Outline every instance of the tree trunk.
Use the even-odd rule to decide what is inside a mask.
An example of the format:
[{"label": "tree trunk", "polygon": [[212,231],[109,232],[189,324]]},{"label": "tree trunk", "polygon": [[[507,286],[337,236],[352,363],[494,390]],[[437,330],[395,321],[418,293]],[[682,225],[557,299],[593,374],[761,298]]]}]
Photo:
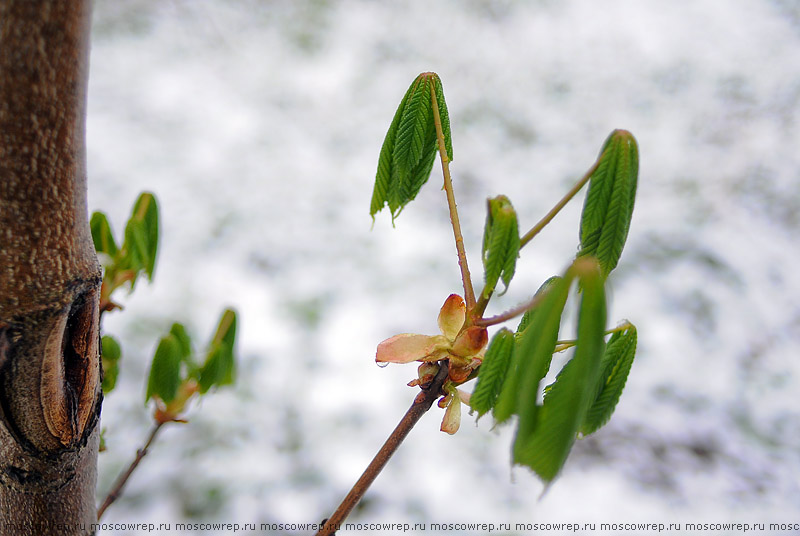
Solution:
[{"label": "tree trunk", "polygon": [[27,535],[92,535],[91,524],[96,522],[95,492],[101,399],[100,384],[98,301],[101,274],[90,235],[86,203],[85,118],[90,12],[90,0],[0,0],[0,531],[4,534]]}]

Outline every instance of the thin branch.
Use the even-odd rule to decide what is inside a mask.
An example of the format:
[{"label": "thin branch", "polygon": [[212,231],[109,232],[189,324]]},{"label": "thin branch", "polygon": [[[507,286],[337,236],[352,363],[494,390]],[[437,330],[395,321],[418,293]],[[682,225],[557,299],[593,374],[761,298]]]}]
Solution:
[{"label": "thin branch", "polygon": [[535,225],[521,238],[520,245],[520,249],[533,239],[563,208],[578,192],[589,180],[599,165],[600,161],[600,156],[585,174],[555,206]]},{"label": "thin branch", "polygon": [[486,327],[499,324],[523,314],[530,309],[536,306],[543,300],[547,293],[540,293],[527,302],[519,305],[503,313],[491,317],[483,318],[474,321],[474,325]]},{"label": "thin branch", "polygon": [[133,472],[137,467],[144,456],[146,455],[158,432],[165,423],[158,420],[152,429],[148,438],[144,446],[136,452],[136,456],[126,471],[119,476],[115,482],[111,490],[99,508],[98,507],[97,518],[99,520],[107,508],[118,499],[122,492],[125,485]]},{"label": "thin branch", "polygon": [[356,505],[411,430],[419,420],[431,407],[435,399],[441,395],[441,388],[448,376],[449,366],[447,362],[442,362],[439,370],[431,384],[417,395],[413,403],[384,444],[378,452],[331,517],[324,521],[316,536],[329,536],[335,534],[349,514]]},{"label": "thin branch", "polygon": [[431,83],[431,94],[434,120],[441,163],[444,181],[444,189],[446,193],[451,222],[452,224],[464,291],[464,296],[467,310],[471,311],[475,304],[475,296],[467,261],[463,240],[449,168],[449,158],[446,149],[440,114],[434,86]]}]

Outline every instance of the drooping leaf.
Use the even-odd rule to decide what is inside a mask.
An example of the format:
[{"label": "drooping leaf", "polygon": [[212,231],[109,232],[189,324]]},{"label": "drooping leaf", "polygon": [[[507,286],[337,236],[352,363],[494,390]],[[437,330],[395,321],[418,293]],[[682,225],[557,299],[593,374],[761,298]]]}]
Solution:
[{"label": "drooping leaf", "polygon": [[175,398],[180,382],[181,352],[180,343],[171,333],[160,340],[153,358],[149,375],[146,397],[146,401],[155,396],[168,405]]},{"label": "drooping leaf", "polygon": [[483,258],[485,278],[484,296],[488,297],[495,289],[498,280],[502,278],[506,291],[514,274],[520,245],[517,215],[507,196],[501,195],[487,201],[487,217],[484,230],[483,249]]},{"label": "drooping leaf", "polygon": [[101,212],[94,212],[91,217],[90,224],[91,232],[95,249],[98,253],[102,253],[113,259],[117,255],[118,249],[110,225],[105,214]]},{"label": "drooping leaf", "polygon": [[405,198],[400,209],[406,204],[416,198],[417,195],[430,176],[436,155],[436,134],[434,122],[430,121],[426,134],[423,153],[420,160],[407,176],[407,184],[405,187]]},{"label": "drooping leaf", "polygon": [[429,178],[437,150],[437,138],[433,113],[433,97],[435,96],[441,119],[446,151],[452,160],[452,145],[449,118],[439,77],[434,73],[422,73],[413,82],[404,96],[396,112],[385,138],[380,154],[376,179],[370,206],[370,213],[372,217],[384,207],[388,205],[393,219],[397,217],[404,207],[414,199]]},{"label": "drooping leaf", "polygon": [[109,393],[115,388],[119,370],[119,361],[121,357],[121,348],[118,342],[112,336],[104,335],[101,339],[101,353],[103,372],[102,388],[105,395]]},{"label": "drooping leaf", "polygon": [[495,334],[486,352],[479,371],[477,383],[470,399],[470,405],[477,412],[479,418],[494,407],[503,384],[507,377],[514,347],[514,334],[510,330],[503,328]]},{"label": "drooping leaf", "polygon": [[393,168],[393,157],[397,130],[407,102],[415,87],[417,80],[415,79],[405,94],[398,107],[385,137],[380,153],[376,178],[371,201],[370,214],[374,220],[374,215],[382,209],[389,201],[389,192],[392,184]]},{"label": "drooping leaf", "polygon": [[429,78],[420,74],[413,86],[398,124],[392,160],[392,176],[388,196],[388,204],[393,216],[396,217],[405,205],[415,198],[421,187],[427,181],[433,162],[432,154],[435,150],[435,133],[431,137],[431,132],[433,128],[432,103]]},{"label": "drooping leaf", "polygon": [[236,332],[236,313],[230,309],[226,309],[222,315],[216,332],[210,344],[206,359],[200,370],[198,382],[201,394],[207,392],[211,387],[233,384],[235,372],[235,364],[234,351]]},{"label": "drooping leaf", "polygon": [[433,79],[439,113],[441,120],[443,134],[445,145],[445,150],[448,157],[449,161],[453,161],[453,153],[450,122],[448,110],[443,91],[443,87],[440,79],[438,75],[434,74]]},{"label": "drooping leaf", "polygon": [[593,433],[604,425],[611,417],[623,390],[634,359],[637,343],[637,332],[635,326],[631,325],[627,329],[613,334],[606,346],[600,366],[601,373],[598,379],[598,385],[595,398],[587,413],[586,417],[580,431],[585,436]]},{"label": "drooping leaf", "polygon": [[402,182],[405,177],[414,169],[421,159],[424,151],[429,125],[433,122],[432,113],[432,102],[430,88],[430,79],[426,76],[419,76],[406,103],[398,127],[396,140],[393,155],[393,163]]},{"label": "drooping leaf", "polygon": [[542,301],[533,314],[529,324],[522,332],[518,331],[516,347],[514,352],[510,374],[501,391],[493,414],[497,422],[502,422],[515,413],[527,419],[527,425],[533,426],[535,422],[536,400],[541,380],[547,373],[557,339],[561,318],[569,290],[571,279],[559,278],[546,288],[544,286],[540,291],[546,292]]},{"label": "drooping leaf", "polygon": [[574,354],[545,395],[542,406],[534,406],[536,411],[532,426],[524,411],[525,407],[521,408],[520,426],[515,441],[513,450],[515,463],[528,466],[545,482],[551,482],[560,471],[568,455],[593,399],[603,353],[606,309],[602,275],[596,262],[587,260],[588,264],[577,262],[575,270],[580,279],[582,294],[578,320],[578,339]]},{"label": "drooping leaf", "polygon": [[[561,276],[553,276],[544,282],[537,291],[533,298],[542,297],[543,301],[537,306],[527,311],[522,318],[515,334],[515,345],[506,380],[503,384],[492,413],[496,423],[502,423],[518,412],[518,404],[520,396],[520,387],[522,383],[521,375],[524,368],[529,366],[537,337],[533,332],[543,328],[542,319],[538,321],[537,327],[533,327],[535,320],[541,315],[556,314],[560,315],[563,311],[569,287],[569,282],[565,283]],[[542,374],[542,378],[546,374],[549,367],[549,358],[547,358]],[[552,292],[561,293],[556,297],[548,296]],[[558,326],[555,326],[556,331],[553,342],[554,349]],[[521,347],[524,341],[525,347]],[[552,356],[552,350],[549,355]]]},{"label": "drooping leaf", "polygon": [[516,373],[518,384],[516,396],[516,413],[520,416],[515,443],[515,453],[518,444],[527,443],[537,424],[539,406],[537,404],[541,382],[548,372],[557,341],[562,316],[573,278],[572,270],[568,270],[565,276],[554,283],[535,313],[531,323],[521,335],[515,352],[520,356],[519,367]]},{"label": "drooping leaf", "polygon": [[581,247],[578,256],[594,256],[599,260],[603,275],[607,277],[617,264],[626,241],[634,205],[638,176],[638,147],[635,139],[629,131],[615,130],[609,136],[603,146],[597,167],[591,177],[582,212],[580,231]]}]

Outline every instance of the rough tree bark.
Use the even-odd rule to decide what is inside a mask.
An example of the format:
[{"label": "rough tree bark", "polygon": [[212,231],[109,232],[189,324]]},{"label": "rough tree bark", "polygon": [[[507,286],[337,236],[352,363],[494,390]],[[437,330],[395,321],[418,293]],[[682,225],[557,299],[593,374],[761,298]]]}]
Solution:
[{"label": "rough tree bark", "polygon": [[87,217],[85,154],[85,114],[90,18],[90,0],[0,0],[0,533],[28,535],[92,535],[91,524],[96,522],[95,493],[101,395],[99,384],[98,298],[101,273],[92,244]]}]

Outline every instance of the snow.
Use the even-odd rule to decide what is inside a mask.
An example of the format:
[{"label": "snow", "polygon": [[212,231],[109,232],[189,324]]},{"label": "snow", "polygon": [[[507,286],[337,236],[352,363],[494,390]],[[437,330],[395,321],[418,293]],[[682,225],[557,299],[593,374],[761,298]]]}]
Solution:
[{"label": "snow", "polygon": [[[800,12],[791,2],[481,1],[400,2],[332,1],[96,1],[89,95],[88,140],[90,210],[104,210],[118,234],[139,191],[155,191],[162,211],[162,240],[155,280],[124,299],[125,312],[106,315],[104,329],[122,339],[124,354],[119,386],[105,401],[103,417],[109,451],[101,455],[99,493],[101,497],[146,436],[149,416],[142,403],[148,359],[173,320],[186,323],[201,348],[224,306],[234,306],[240,314],[240,374],[236,389],[212,394],[190,416],[190,424],[166,429],[104,522],[312,523],[329,516],[413,399],[414,365],[375,367],[374,347],[396,332],[437,333],[436,316],[445,297],[461,287],[437,163],[429,183],[393,226],[384,212],[372,224],[367,209],[382,139],[403,92],[418,73],[432,69],[442,77],[453,129],[454,180],[471,267],[478,278],[485,198],[508,194],[527,229],[585,172],[611,129],[633,131],[641,152],[639,191],[628,244],[613,279],[611,322],[628,318],[639,327],[640,349],[617,412],[608,427],[577,444],[561,478],[547,492],[528,470],[508,468],[512,430],[465,418],[457,436],[439,433],[441,411],[434,408],[413,431],[349,520],[356,522],[675,522],[783,522],[797,517],[800,500],[800,373],[799,178]],[[523,252],[512,287],[490,314],[522,301],[546,278],[562,270],[575,252],[581,201],[575,201]]]}]

